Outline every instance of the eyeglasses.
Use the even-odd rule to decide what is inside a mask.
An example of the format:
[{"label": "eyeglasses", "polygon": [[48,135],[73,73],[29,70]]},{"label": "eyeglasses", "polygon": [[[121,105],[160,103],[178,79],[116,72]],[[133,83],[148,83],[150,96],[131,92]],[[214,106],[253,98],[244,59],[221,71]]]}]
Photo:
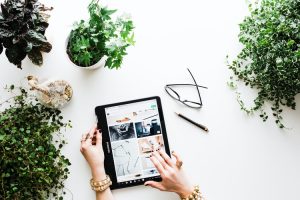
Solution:
[{"label": "eyeglasses", "polygon": [[[169,96],[178,101],[189,107],[194,108],[201,108],[202,106],[202,101],[200,93],[199,88],[203,88],[207,89],[207,87],[198,85],[194,77],[189,69],[187,67],[187,69],[191,76],[194,82],[194,84],[167,84],[165,87],[166,92],[170,95]],[[199,98],[199,102],[192,101],[188,100],[182,100],[180,96],[172,87],[176,86],[195,86],[197,90]]]}]

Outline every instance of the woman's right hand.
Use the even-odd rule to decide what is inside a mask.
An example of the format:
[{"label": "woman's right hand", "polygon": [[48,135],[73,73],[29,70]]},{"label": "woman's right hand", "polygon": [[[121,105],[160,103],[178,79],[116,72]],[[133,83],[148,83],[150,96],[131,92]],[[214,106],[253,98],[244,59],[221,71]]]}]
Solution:
[{"label": "woman's right hand", "polygon": [[87,133],[82,135],[81,144],[80,150],[83,155],[88,163],[91,169],[92,175],[95,180],[102,180],[106,178],[106,176],[104,166],[104,154],[102,144],[102,135],[98,129],[97,130],[97,125],[93,125],[95,126]]},{"label": "woman's right hand", "polygon": [[154,165],[156,167],[162,178],[162,182],[149,181],[145,182],[145,186],[150,186],[159,190],[164,191],[174,192],[178,194],[181,198],[187,198],[194,191],[194,187],[193,186],[188,179],[185,174],[181,167],[182,163],[182,162],[179,156],[173,150],[172,155],[175,157],[176,161],[172,160],[165,152],[166,151],[158,150],[152,153],[150,158]]}]

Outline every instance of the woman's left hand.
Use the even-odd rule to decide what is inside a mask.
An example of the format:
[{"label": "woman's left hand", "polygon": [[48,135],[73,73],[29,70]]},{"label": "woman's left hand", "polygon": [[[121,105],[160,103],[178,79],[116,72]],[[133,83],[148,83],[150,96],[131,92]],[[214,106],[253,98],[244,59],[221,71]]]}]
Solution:
[{"label": "woman's left hand", "polygon": [[150,158],[156,168],[160,174],[163,181],[159,182],[151,181],[144,182],[147,187],[148,185],[159,190],[164,191],[174,192],[178,194],[181,198],[186,198],[193,192],[194,188],[187,177],[186,176],[182,168],[181,169],[182,162],[181,158],[173,151],[172,154],[175,158],[175,160],[171,159],[163,150],[157,150],[152,153]]}]

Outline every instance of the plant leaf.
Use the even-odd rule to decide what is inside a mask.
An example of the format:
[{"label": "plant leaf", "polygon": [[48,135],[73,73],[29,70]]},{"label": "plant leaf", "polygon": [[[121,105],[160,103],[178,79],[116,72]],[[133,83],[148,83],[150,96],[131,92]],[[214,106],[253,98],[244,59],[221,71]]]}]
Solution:
[{"label": "plant leaf", "polygon": [[117,9],[112,10],[108,10],[107,8],[106,13],[107,15],[111,15],[116,12],[117,12]]},{"label": "plant leaf", "polygon": [[103,18],[103,19],[107,20],[110,19],[110,15],[111,15],[117,11],[118,10],[110,10],[106,7],[102,9],[100,10],[102,11],[100,11]]},{"label": "plant leaf", "polygon": [[39,1],[37,0],[27,0],[28,3],[33,4],[35,4]]},{"label": "plant leaf", "polygon": [[48,42],[44,43],[39,47],[39,50],[45,52],[49,53],[51,51],[52,47],[52,45]]},{"label": "plant leaf", "polygon": [[38,49],[34,48],[28,53],[28,57],[32,62],[34,64],[40,66],[43,64],[43,58],[41,53]]},{"label": "plant leaf", "polygon": [[32,43],[28,42],[27,41],[27,45],[24,49],[26,53],[27,51],[27,53],[31,51],[33,47]]},{"label": "plant leaf", "polygon": [[46,37],[40,33],[37,32],[33,30],[29,30],[26,35],[27,36],[25,36],[28,41],[33,42],[31,43],[35,46],[38,46],[44,43],[47,43]]},{"label": "plant leaf", "polygon": [[3,28],[0,28],[0,38],[6,38],[11,37],[15,34],[14,33],[10,31]]},{"label": "plant leaf", "polygon": [[2,14],[4,18],[7,18],[9,15],[7,8],[2,4],[1,3],[1,8]]},{"label": "plant leaf", "polygon": [[0,44],[0,55],[1,55],[3,51],[3,46],[1,42]]},{"label": "plant leaf", "polygon": [[127,42],[132,45],[135,45],[134,34],[133,32],[130,37],[127,38]]},{"label": "plant leaf", "polygon": [[0,135],[0,141],[4,140],[5,136],[6,135]]},{"label": "plant leaf", "polygon": [[13,46],[13,41],[12,43],[13,38],[4,38],[2,39],[3,45],[5,48],[9,48]]},{"label": "plant leaf", "polygon": [[10,62],[18,66],[18,68],[21,68],[21,64],[22,60],[26,57],[26,54],[19,45],[15,44],[17,45],[12,45],[12,47],[6,49],[5,53],[9,61]]},{"label": "plant leaf", "polygon": [[41,22],[37,24],[35,30],[40,33],[44,34],[46,30],[49,25],[47,22]]}]

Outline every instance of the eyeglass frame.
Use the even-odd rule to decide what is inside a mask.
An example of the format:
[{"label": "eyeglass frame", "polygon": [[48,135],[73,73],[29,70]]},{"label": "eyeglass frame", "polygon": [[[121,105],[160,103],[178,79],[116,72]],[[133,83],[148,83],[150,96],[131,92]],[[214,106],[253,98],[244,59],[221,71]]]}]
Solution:
[{"label": "eyeglass frame", "polygon": [[[187,69],[191,76],[195,84],[168,84],[165,86],[165,90],[169,95],[169,96],[185,105],[191,108],[201,108],[203,104],[202,103],[201,95],[200,94],[199,87],[203,88],[208,89],[207,87],[198,85],[193,75],[189,69],[187,67]],[[200,102],[201,103],[188,100],[181,100],[180,96],[175,90],[170,87],[172,86],[195,86],[197,90]],[[176,98],[172,95],[170,93],[168,90],[168,89],[172,90],[172,92],[176,94],[178,98]],[[195,104],[200,106],[192,106],[186,103],[187,102],[189,102]]]}]

